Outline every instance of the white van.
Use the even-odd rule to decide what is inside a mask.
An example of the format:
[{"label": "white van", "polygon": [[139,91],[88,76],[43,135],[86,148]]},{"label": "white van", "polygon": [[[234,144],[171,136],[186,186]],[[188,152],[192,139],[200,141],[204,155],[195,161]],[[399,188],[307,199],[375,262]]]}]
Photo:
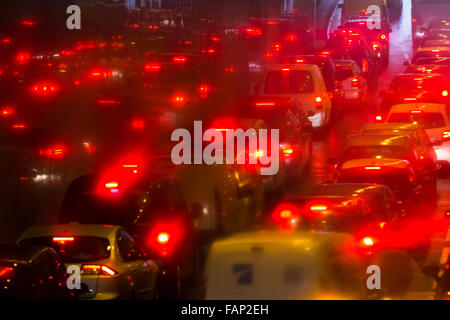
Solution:
[{"label": "white van", "polygon": [[258,87],[256,92],[259,96],[284,97],[288,97],[300,102],[305,112],[313,111],[314,115],[307,118],[311,121],[313,127],[317,128],[326,126],[330,123],[332,107],[330,98],[321,72],[318,66],[306,64],[276,64],[268,67],[264,74],[262,83]]},{"label": "white van", "polygon": [[356,245],[351,235],[339,233],[262,231],[237,235],[213,243],[208,256],[205,271],[205,279],[206,299],[217,299],[221,300],[230,299],[245,300],[250,299],[289,300],[322,299],[361,299],[364,294],[365,279],[363,278],[365,270],[354,249]]}]

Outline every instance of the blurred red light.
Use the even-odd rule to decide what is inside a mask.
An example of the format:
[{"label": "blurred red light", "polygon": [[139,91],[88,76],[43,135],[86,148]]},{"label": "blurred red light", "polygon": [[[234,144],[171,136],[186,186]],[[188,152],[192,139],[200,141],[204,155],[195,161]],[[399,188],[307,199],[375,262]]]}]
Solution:
[{"label": "blurred red light", "polygon": [[173,57],[172,61],[174,62],[172,63],[179,64],[184,64],[187,60],[187,58],[183,56],[176,56],[174,57]]},{"label": "blurred red light", "polygon": [[145,125],[146,125],[144,120],[142,119],[133,119],[131,123],[132,128],[136,130],[140,130],[145,129]]},{"label": "blurred red light", "polygon": [[16,61],[20,64],[24,64],[29,62],[31,59],[31,54],[27,52],[19,52],[16,57]]},{"label": "blurred red light", "polygon": [[211,89],[209,85],[207,84],[201,84],[198,88],[199,97],[202,98],[207,98],[209,94]]},{"label": "blurred red light", "polygon": [[66,153],[66,150],[64,146],[60,145],[54,145],[56,146],[51,146],[45,149],[43,149],[39,150],[39,154],[48,158],[55,159],[59,159],[64,157]]},{"label": "blurred red light", "polygon": [[5,107],[0,110],[0,115],[4,117],[7,117],[14,114],[15,113],[14,109],[13,109],[9,107]]},{"label": "blurred red light", "polygon": [[160,63],[156,62],[149,62],[144,65],[144,70],[147,72],[155,72],[160,71],[162,67]]},{"label": "blurred red light", "polygon": [[184,105],[184,104],[186,100],[186,98],[184,94],[175,94],[172,99],[173,103],[177,105]]},{"label": "blurred red light", "polygon": [[25,129],[29,128],[27,127],[29,126],[23,123],[15,123],[17,124],[13,124],[12,127],[12,128],[18,130]]}]

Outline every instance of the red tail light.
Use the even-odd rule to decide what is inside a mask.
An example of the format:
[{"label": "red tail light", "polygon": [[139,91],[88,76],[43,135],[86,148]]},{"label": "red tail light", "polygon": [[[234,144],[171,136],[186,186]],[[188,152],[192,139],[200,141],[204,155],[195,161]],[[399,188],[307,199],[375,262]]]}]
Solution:
[{"label": "red tail light", "polygon": [[14,109],[7,107],[5,107],[0,110],[0,115],[3,117],[7,117],[13,115],[15,113]]},{"label": "red tail light", "polygon": [[121,103],[121,101],[117,99],[104,99],[100,98],[102,99],[97,99],[97,103],[103,105],[117,105]]},{"label": "red tail light", "polygon": [[31,59],[31,54],[27,52],[19,52],[16,57],[16,62],[20,64],[24,64],[29,62]]},{"label": "red tail light", "polygon": [[358,78],[352,78],[351,83],[352,83],[352,87],[359,87],[360,85],[360,79]]},{"label": "red tail light", "polygon": [[322,103],[323,101],[322,97],[319,96],[315,98],[316,107],[317,109],[321,109],[323,107]]},{"label": "red tail light", "polygon": [[27,129],[29,126],[27,124],[23,123],[16,123],[12,125],[12,127],[14,130],[18,130]]},{"label": "red tail light", "polygon": [[87,264],[83,265],[82,266],[82,270],[84,275],[96,275],[113,276],[117,274],[117,272],[111,268],[105,265]]},{"label": "red tail light", "polygon": [[207,84],[201,84],[198,89],[199,97],[202,98],[207,98],[211,89],[209,85]]},{"label": "red tail light", "polygon": [[444,131],[442,134],[442,140],[443,142],[450,141],[450,131]]},{"label": "red tail light", "polygon": [[131,123],[132,128],[136,130],[141,130],[145,129],[145,125],[146,125],[145,121],[142,119],[133,119]]},{"label": "red tail light", "polygon": [[379,170],[382,168],[379,166],[367,166],[363,168],[366,170]]},{"label": "red tail light", "polygon": [[283,229],[290,230],[296,227],[296,226],[299,221],[299,213],[297,207],[290,204],[285,203],[280,205],[276,208],[272,214],[272,220]]},{"label": "red tail light", "polygon": [[33,93],[37,95],[46,96],[47,96],[55,94],[59,89],[58,85],[52,82],[40,82],[35,84],[31,87],[32,94]]},{"label": "red tail light", "polygon": [[257,107],[274,107],[275,105],[275,103],[273,102],[256,102],[255,105]]},{"label": "red tail light", "polygon": [[43,149],[39,150],[39,154],[42,156],[44,156],[51,159],[59,159],[64,157],[66,153],[66,149],[64,146],[60,145],[54,145],[56,146],[51,146],[46,149]]},{"label": "red tail light", "polygon": [[262,30],[260,28],[254,27],[248,27],[244,29],[245,34],[248,36],[261,36],[262,34]]},{"label": "red tail light", "polygon": [[295,34],[288,34],[285,38],[286,40],[291,41],[296,41],[298,40],[298,36]]},{"label": "red tail light", "polygon": [[371,237],[364,237],[361,241],[362,244],[367,247],[373,246],[375,244],[375,240]]},{"label": "red tail light", "polygon": [[293,147],[291,145],[285,144],[287,145],[280,145],[281,150],[283,154],[286,158],[291,157],[293,155],[294,151]]},{"label": "red tail light", "polygon": [[383,121],[383,117],[381,115],[377,115],[375,118],[375,121],[378,122],[382,122]]},{"label": "red tail light", "polygon": [[410,113],[413,114],[421,114],[424,112],[421,110],[411,110]]},{"label": "red tail light", "polygon": [[13,272],[13,268],[9,267],[0,267],[0,278],[3,277],[7,276],[12,270]]},{"label": "red tail light", "polygon": [[449,94],[450,93],[446,90],[443,90],[441,94],[442,94],[443,97],[447,97]]},{"label": "red tail light", "polygon": [[175,105],[179,105],[180,106],[185,104],[186,100],[186,98],[184,94],[175,94],[173,98],[172,97],[172,101]]},{"label": "red tail light", "polygon": [[149,72],[157,72],[161,70],[162,66],[160,63],[154,62],[149,62],[144,65],[144,71]]},{"label": "red tail light", "polygon": [[65,244],[67,242],[72,242],[74,241],[74,237],[67,237],[63,236],[65,237],[53,237],[52,240],[54,242],[56,242],[60,244]]},{"label": "red tail light", "polygon": [[172,62],[176,64],[184,64],[187,60],[188,59],[184,56],[175,56],[174,58],[173,56]]},{"label": "red tail light", "polygon": [[19,23],[21,23],[21,25],[29,27],[32,26],[36,25],[36,22],[35,22],[31,20],[23,20]]},{"label": "red tail light", "polygon": [[155,225],[155,226],[150,233],[149,246],[162,256],[168,256],[176,247],[179,244],[183,234],[182,226],[176,220],[171,222],[161,222]]},{"label": "red tail light", "polygon": [[322,55],[326,55],[327,56],[331,55],[331,51],[327,50],[324,50],[319,53]]}]

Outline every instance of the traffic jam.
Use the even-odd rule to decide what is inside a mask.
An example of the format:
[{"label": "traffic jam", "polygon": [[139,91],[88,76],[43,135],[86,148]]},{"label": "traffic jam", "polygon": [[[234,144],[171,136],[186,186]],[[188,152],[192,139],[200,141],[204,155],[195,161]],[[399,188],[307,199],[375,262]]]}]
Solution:
[{"label": "traffic jam", "polygon": [[385,0],[237,1],[233,0],[151,1],[29,1],[1,3],[0,42],[0,299],[34,300],[450,300],[450,2],[446,0]]}]

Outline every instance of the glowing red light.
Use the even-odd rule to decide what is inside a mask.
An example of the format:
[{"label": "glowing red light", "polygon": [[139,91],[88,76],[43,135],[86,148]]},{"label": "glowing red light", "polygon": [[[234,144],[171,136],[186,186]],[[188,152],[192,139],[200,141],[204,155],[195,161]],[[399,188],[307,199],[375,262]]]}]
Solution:
[{"label": "glowing red light", "polygon": [[145,129],[145,125],[146,125],[144,120],[142,119],[133,119],[131,123],[132,128],[136,130],[141,130]]},{"label": "glowing red light", "polygon": [[31,54],[27,52],[19,52],[16,57],[16,61],[20,64],[28,63],[31,59]]},{"label": "glowing red light", "polygon": [[186,99],[185,95],[183,94],[175,94],[173,98],[172,99],[173,103],[177,105],[183,105],[185,103]]},{"label": "glowing red light", "polygon": [[0,110],[0,115],[4,117],[7,117],[14,114],[15,113],[14,109],[13,109],[9,107],[5,107]]},{"label": "glowing red light", "polygon": [[209,85],[207,84],[201,84],[198,89],[198,91],[200,98],[207,98],[209,94],[211,89]]},{"label": "glowing red light", "polygon": [[149,62],[144,65],[144,70],[147,72],[155,72],[160,71],[162,67],[160,63],[156,62]]},{"label": "glowing red light", "polygon": [[51,146],[45,149],[43,149],[39,150],[39,154],[42,156],[44,156],[51,159],[59,159],[64,157],[66,153],[66,150],[64,146],[60,145],[54,145],[56,146]]},{"label": "glowing red light", "polygon": [[59,87],[55,84],[56,83],[43,81],[35,84],[31,87],[32,92],[35,94],[45,96],[51,95],[59,91]]}]

